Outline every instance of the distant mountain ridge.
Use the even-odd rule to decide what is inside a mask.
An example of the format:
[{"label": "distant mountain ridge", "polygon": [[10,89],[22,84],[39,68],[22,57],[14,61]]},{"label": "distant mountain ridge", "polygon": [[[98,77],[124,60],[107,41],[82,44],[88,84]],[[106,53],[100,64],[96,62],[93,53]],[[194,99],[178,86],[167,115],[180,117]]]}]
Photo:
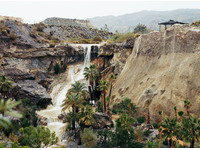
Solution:
[{"label": "distant mountain ridge", "polygon": [[103,27],[106,23],[110,31],[114,32],[117,30],[120,32],[132,32],[136,25],[140,23],[143,24],[144,24],[149,28],[151,29],[158,30],[158,23],[166,21],[171,20],[179,21],[187,23],[191,23],[196,20],[200,20],[200,9],[176,9],[178,10],[166,11],[148,11],[146,10],[129,14],[126,14],[118,16],[112,16],[112,15],[100,17],[88,18],[89,21],[90,19],[91,24],[97,27],[98,28],[103,28]]},{"label": "distant mountain ridge", "polygon": [[83,27],[90,28],[94,28],[94,26],[92,26],[89,20],[72,19],[63,18],[53,17],[50,18],[48,18],[41,22],[44,23],[48,25],[64,26],[70,26]]}]

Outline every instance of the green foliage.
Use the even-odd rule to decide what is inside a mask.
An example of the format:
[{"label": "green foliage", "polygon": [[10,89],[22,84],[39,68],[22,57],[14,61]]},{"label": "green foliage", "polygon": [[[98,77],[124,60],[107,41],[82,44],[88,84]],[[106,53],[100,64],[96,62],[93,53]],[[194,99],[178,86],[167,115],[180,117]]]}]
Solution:
[{"label": "green foliage", "polygon": [[195,27],[199,27],[200,25],[200,20],[196,20],[195,22],[191,23],[191,26]]},{"label": "green foliage", "polygon": [[132,117],[127,114],[121,114],[120,116],[116,121],[116,127],[119,128],[121,127],[125,129],[131,129],[135,121]]},{"label": "green foliage", "polygon": [[93,132],[93,129],[87,128],[86,127],[82,133],[81,131],[81,139],[83,143],[84,147],[89,148],[96,147],[97,143],[96,144],[97,137],[96,133]]},{"label": "green foliage", "polygon": [[193,148],[194,148],[194,145],[195,141],[199,141],[200,133],[199,135],[200,127],[200,122],[195,116],[191,115],[190,114],[189,118],[185,118],[182,120],[182,124],[183,126],[181,135],[182,135],[185,140],[191,143],[190,147]]},{"label": "green foliage", "polygon": [[10,120],[6,117],[5,116],[5,115],[18,118],[21,118],[21,116],[18,112],[14,110],[15,107],[21,103],[21,101],[14,102],[10,99],[6,100],[2,99],[0,101],[0,126],[2,126],[4,128],[8,128],[11,124]]},{"label": "green foliage", "polygon": [[98,137],[100,141],[100,144],[104,144],[107,148],[139,148],[141,148],[145,146],[139,142],[137,142],[135,141],[134,130],[132,128],[128,129],[125,129],[121,127],[117,127],[115,131],[110,131],[106,130],[100,131],[98,133]]},{"label": "green foliage", "polygon": [[37,127],[35,128],[32,126],[24,128],[22,128],[20,130],[21,138],[20,136],[21,140],[19,141],[22,146],[29,146],[33,148],[38,148],[42,147],[42,145],[46,146],[46,147],[57,143],[58,139],[55,135],[55,132],[52,133],[51,134],[49,129],[44,127]]},{"label": "green foliage", "polygon": [[131,39],[136,39],[134,38],[138,37],[138,34],[136,34],[129,32],[130,33],[123,34],[119,34],[119,33],[112,36],[111,39],[110,39],[106,42],[115,43],[121,43]]},{"label": "green foliage", "polygon": [[148,32],[147,26],[146,28],[146,25],[142,24],[138,24],[134,29],[134,33],[143,33],[141,34],[146,33]]},{"label": "green foliage", "polygon": [[35,24],[37,32],[38,31],[39,32],[43,32],[44,28],[46,27],[45,24],[41,23],[37,23],[39,24]]},{"label": "green foliage", "polygon": [[181,118],[182,117],[184,113],[183,111],[179,111],[178,114]]},{"label": "green foliage", "polygon": [[54,67],[54,71],[56,75],[57,74],[60,72],[60,67],[58,63],[56,63]]},{"label": "green foliage", "polygon": [[0,143],[0,148],[7,148],[8,143],[6,142],[2,143]]},{"label": "green foliage", "polygon": [[4,75],[0,77],[0,93],[5,97],[8,92],[9,92],[12,87],[12,85],[14,82],[10,79],[8,78]]},{"label": "green foliage", "polygon": [[144,123],[146,121],[144,116],[136,118],[137,122],[140,124]]},{"label": "green foliage", "polygon": [[83,124],[87,126],[92,125],[92,124],[95,120],[94,121],[93,114],[94,114],[92,109],[88,104],[84,110],[83,112],[82,110],[80,121],[79,119],[79,124]]},{"label": "green foliage", "polygon": [[136,105],[132,103],[131,104],[131,99],[127,98],[124,98],[117,106],[119,114],[120,113],[131,113],[132,115],[137,112],[136,109]]},{"label": "green foliage", "polygon": [[89,80],[89,82],[92,87],[93,90],[93,86],[95,82],[98,78],[99,77],[99,73],[96,68],[96,65],[90,65],[89,69],[88,67],[85,67],[84,70],[84,78],[87,80]]},{"label": "green foliage", "polygon": [[99,36],[95,36],[93,39],[93,41],[98,42],[102,42],[102,38]]},{"label": "green foliage", "polygon": [[35,112],[41,108],[27,98],[26,99],[22,99],[22,107],[24,108],[23,112],[23,116],[20,121],[21,121],[21,127],[26,127],[31,126],[31,125],[35,127],[37,126],[37,122],[38,120],[37,116]]},{"label": "green foliage", "polygon": [[157,123],[153,123],[154,130],[155,129],[159,128],[158,127],[158,124]]},{"label": "green foliage", "polygon": [[147,141],[147,146],[145,147],[150,148],[157,148],[161,147],[161,142],[155,141]]}]

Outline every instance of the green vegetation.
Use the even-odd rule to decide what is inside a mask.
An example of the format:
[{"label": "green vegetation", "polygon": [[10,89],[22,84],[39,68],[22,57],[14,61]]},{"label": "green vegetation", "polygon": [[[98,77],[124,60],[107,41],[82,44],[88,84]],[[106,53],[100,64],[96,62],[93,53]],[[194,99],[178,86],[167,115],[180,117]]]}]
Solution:
[{"label": "green vegetation", "polygon": [[120,43],[124,42],[128,40],[137,38],[137,37],[141,35],[139,34],[137,34],[129,32],[130,33],[122,34],[118,33],[111,37],[111,39],[108,39],[107,42],[110,43]]},{"label": "green vegetation", "polygon": [[55,135],[55,132],[52,133],[51,134],[49,129],[44,127],[37,127],[35,128],[32,126],[24,128],[20,128],[21,140],[19,141],[22,146],[29,146],[33,148],[35,148],[46,147],[57,143],[58,139]]},{"label": "green vegetation", "polygon": [[56,63],[54,67],[54,73],[57,74],[60,72],[60,67],[58,63]]},{"label": "green vegetation", "polygon": [[10,126],[11,126],[11,122],[9,118],[8,120],[7,116],[6,118],[5,115],[13,117],[21,118],[21,116],[18,112],[14,110],[15,107],[21,103],[21,101],[14,102],[10,99],[6,100],[2,99],[0,101],[0,127],[7,128]]},{"label": "green vegetation", "polygon": [[102,92],[103,97],[104,111],[105,115],[107,111],[105,110],[107,110],[106,103],[106,96],[108,89],[109,85],[107,81],[108,80],[101,80],[98,86],[97,87],[98,90]]},{"label": "green vegetation", "polygon": [[200,25],[200,20],[196,20],[195,22],[191,23],[191,26],[195,27],[199,27]]},{"label": "green vegetation", "polygon": [[81,132],[81,137],[84,147],[88,148],[92,148],[96,147],[97,143],[96,144],[97,136],[93,131],[93,130],[89,128],[85,128],[84,131]]},{"label": "green vegetation", "polygon": [[0,92],[5,99],[7,95],[12,87],[12,85],[14,82],[8,78],[4,75],[0,77]]},{"label": "green vegetation", "polygon": [[145,34],[143,33],[148,33],[149,31],[146,26],[147,25],[142,24],[138,24],[134,29],[134,31],[132,32],[136,33]]},{"label": "green vegetation", "polygon": [[97,70],[95,65],[90,65],[89,69],[88,67],[85,67],[84,70],[84,76],[86,80],[89,80],[90,85],[92,88],[93,91],[94,87],[93,87],[95,83],[95,82],[97,79],[99,75],[98,71]]}]

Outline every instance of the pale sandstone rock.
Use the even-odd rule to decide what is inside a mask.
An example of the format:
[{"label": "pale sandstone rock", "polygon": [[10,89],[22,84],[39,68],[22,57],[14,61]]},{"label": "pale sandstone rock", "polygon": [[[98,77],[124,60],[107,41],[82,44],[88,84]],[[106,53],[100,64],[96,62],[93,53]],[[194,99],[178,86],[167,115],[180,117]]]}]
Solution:
[{"label": "pale sandstone rock", "polygon": [[200,71],[200,31],[186,26],[175,25],[164,32],[153,32],[148,34],[142,35],[138,37],[135,43],[132,54],[130,55],[122,72],[117,79],[116,83],[114,85],[112,95],[111,106],[121,101],[122,97],[128,97],[139,107],[138,112],[142,115],[147,112],[144,105],[145,101],[145,94],[144,94],[146,90],[151,90],[154,95],[150,107],[150,114],[152,120],[158,120],[158,111],[163,110],[164,114],[170,116],[174,116],[174,111],[173,109],[176,104],[178,111],[185,111],[184,106],[184,100],[188,99],[191,100],[192,106],[190,111],[199,117],[200,117],[200,77],[199,79]]}]

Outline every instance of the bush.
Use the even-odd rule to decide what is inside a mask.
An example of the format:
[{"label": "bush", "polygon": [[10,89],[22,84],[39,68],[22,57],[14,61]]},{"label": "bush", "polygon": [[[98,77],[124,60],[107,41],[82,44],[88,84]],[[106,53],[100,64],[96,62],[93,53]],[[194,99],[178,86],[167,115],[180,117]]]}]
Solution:
[{"label": "bush", "polygon": [[58,63],[56,63],[54,67],[54,71],[56,75],[57,74],[60,72],[60,67]]},{"label": "bush", "polygon": [[99,36],[95,36],[93,39],[93,41],[98,42],[102,42],[102,38]]},{"label": "bush", "polygon": [[81,131],[80,137],[81,135],[81,139],[83,143],[84,147],[89,148],[96,147],[97,143],[96,144],[97,136],[93,131],[93,129],[87,128],[86,127],[82,133]]},{"label": "bush", "polygon": [[46,27],[45,24],[41,23],[37,24],[36,25],[36,30],[39,32],[43,32],[44,28]]},{"label": "bush", "polygon": [[148,33],[149,32],[146,26],[147,25],[141,24],[139,24],[135,27],[134,32],[135,33],[143,33],[141,34],[145,33]]},{"label": "bush", "polygon": [[145,117],[143,116],[144,117],[140,117],[136,118],[137,122],[140,124],[144,123],[145,121]]},{"label": "bush", "polygon": [[9,35],[9,36],[11,40],[16,40],[17,36],[15,33],[16,32],[14,32]]},{"label": "bush", "polygon": [[55,41],[50,41],[49,46],[50,47],[55,47],[56,43]]},{"label": "bush", "polygon": [[37,127],[35,128],[32,126],[24,128],[22,128],[20,130],[20,135],[21,133],[20,139],[22,139],[18,142],[23,146],[29,146],[35,148],[39,148],[43,146],[49,146],[57,143],[58,142],[58,138],[55,136],[55,132],[51,133],[49,129],[44,127]]},{"label": "bush", "polygon": [[153,123],[153,127],[157,129],[158,128],[158,124],[157,123]]},{"label": "bush", "polygon": [[136,34],[129,32],[130,33],[122,34],[115,34],[115,35],[110,38],[112,39],[107,40],[107,42],[112,43],[119,43],[124,42],[128,40],[136,38]]}]

